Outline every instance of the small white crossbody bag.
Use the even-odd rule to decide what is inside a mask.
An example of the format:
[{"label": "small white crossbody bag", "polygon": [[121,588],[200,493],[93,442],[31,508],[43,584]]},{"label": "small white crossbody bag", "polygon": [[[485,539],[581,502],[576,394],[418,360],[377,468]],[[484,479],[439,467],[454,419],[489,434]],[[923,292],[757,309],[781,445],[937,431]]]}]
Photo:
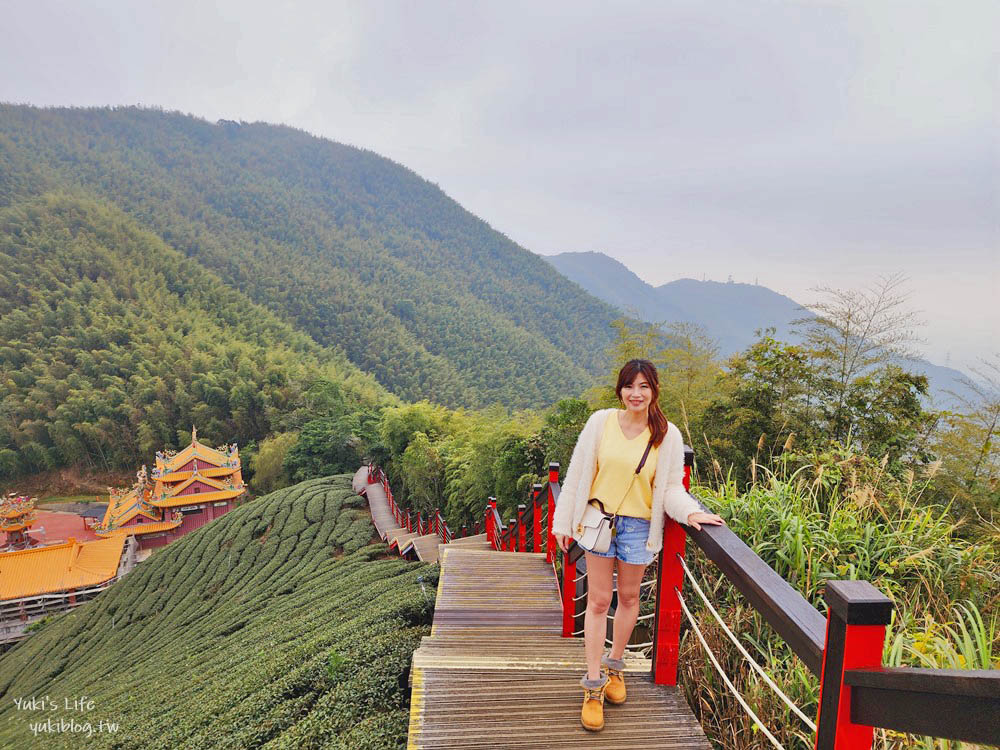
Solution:
[{"label": "small white crossbody bag", "polygon": [[629,493],[636,478],[641,471],[646,461],[652,446],[652,441],[650,440],[634,473],[625,492],[614,513],[606,512],[603,502],[597,498],[591,498],[588,502],[581,520],[577,527],[574,538],[580,546],[589,551],[602,554],[606,553],[615,534],[615,524],[618,511]]}]

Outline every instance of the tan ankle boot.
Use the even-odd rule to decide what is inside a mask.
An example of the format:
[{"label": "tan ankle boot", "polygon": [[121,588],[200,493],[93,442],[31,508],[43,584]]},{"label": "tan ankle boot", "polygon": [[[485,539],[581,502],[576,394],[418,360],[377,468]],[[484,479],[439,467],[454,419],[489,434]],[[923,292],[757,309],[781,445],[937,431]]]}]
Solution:
[{"label": "tan ankle boot", "polygon": [[581,682],[584,692],[583,702],[581,712],[581,722],[584,728],[590,731],[600,731],[604,726],[603,706],[608,682],[606,677],[600,687],[589,687],[587,683],[591,682],[584,678]]},{"label": "tan ankle boot", "polygon": [[626,689],[624,681],[624,669],[625,667],[623,659],[613,659],[606,656],[602,658],[602,671],[608,678],[606,690],[606,698],[608,702],[617,705],[625,703],[626,699]]}]

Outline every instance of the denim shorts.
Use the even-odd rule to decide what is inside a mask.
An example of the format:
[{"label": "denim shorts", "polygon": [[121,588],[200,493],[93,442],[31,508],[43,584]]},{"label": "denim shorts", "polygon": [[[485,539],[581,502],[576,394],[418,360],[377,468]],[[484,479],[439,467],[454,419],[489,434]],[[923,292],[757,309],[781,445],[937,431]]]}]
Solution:
[{"label": "denim shorts", "polygon": [[647,550],[646,546],[650,528],[650,521],[634,517],[624,516],[618,516],[616,520],[616,532],[606,553],[597,553],[580,546],[594,556],[606,558],[616,558],[628,564],[647,565],[654,559],[655,553]]}]

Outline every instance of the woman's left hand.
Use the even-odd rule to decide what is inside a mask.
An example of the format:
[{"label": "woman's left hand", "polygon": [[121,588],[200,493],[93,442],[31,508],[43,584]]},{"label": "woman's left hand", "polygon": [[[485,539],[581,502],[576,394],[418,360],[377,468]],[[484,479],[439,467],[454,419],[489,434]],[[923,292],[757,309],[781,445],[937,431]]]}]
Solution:
[{"label": "woman's left hand", "polygon": [[701,524],[720,525],[725,525],[724,519],[720,516],[714,513],[694,512],[687,516],[687,525],[692,527],[696,530],[701,530]]}]

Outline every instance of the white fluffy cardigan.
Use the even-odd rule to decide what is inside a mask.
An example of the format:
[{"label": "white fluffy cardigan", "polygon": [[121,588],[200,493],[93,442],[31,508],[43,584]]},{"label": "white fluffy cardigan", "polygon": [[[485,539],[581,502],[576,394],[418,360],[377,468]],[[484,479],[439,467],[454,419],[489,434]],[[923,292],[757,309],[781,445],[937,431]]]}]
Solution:
[{"label": "white fluffy cardigan", "polygon": [[[561,488],[560,495],[553,518],[553,533],[573,536],[573,530],[581,521],[597,471],[597,454],[607,419],[613,418],[618,409],[600,409],[590,416],[576,442]],[[652,510],[649,534],[646,544],[647,551],[657,552],[662,548],[664,512],[676,520],[686,524],[688,515],[702,510],[698,502],[688,494],[683,485],[684,467],[683,442],[679,427],[669,422],[667,433],[659,447],[652,489]]]}]

